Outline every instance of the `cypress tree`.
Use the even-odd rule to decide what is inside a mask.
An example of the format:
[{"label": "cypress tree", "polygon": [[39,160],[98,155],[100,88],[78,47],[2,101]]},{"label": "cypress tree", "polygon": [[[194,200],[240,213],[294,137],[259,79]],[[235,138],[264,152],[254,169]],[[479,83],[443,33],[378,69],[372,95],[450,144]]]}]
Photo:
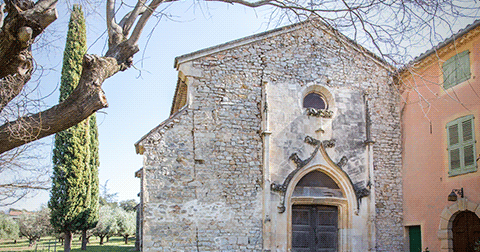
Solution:
[{"label": "cypress tree", "polygon": [[[98,147],[93,147],[91,143],[99,141],[91,139],[91,134],[97,135],[95,124],[95,133],[91,132],[90,120],[96,120],[89,118],[80,123],[55,135],[55,146],[53,152],[53,172],[51,196],[49,203],[51,211],[51,225],[59,232],[65,233],[64,251],[69,252],[71,248],[72,232],[89,229],[96,225],[98,218]],[[86,35],[85,22],[82,10],[78,5],[74,5],[71,15],[64,54],[60,90],[60,102],[64,101],[71,94],[78,84],[82,70],[83,57],[86,52]],[[90,154],[92,148],[96,151]],[[92,167],[92,163],[97,164]]]},{"label": "cypress tree", "polygon": [[89,146],[90,158],[89,163],[90,175],[87,194],[89,198],[86,203],[85,207],[84,218],[84,225],[82,228],[82,243],[81,250],[86,250],[86,246],[88,241],[87,230],[90,229],[95,228],[98,222],[99,218],[99,181],[98,176],[99,158],[98,145],[99,147],[98,136],[98,128],[96,122],[96,114],[92,114],[88,119],[89,123],[89,127],[90,139]]}]

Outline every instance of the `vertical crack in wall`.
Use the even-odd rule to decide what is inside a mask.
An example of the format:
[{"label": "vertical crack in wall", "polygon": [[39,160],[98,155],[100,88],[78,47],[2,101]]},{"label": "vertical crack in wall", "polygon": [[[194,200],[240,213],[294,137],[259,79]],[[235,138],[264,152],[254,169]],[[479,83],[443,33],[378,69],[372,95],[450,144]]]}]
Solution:
[{"label": "vertical crack in wall", "polygon": [[201,251],[199,249],[199,240],[198,231],[198,227],[195,228],[196,236],[196,246],[197,252]]},{"label": "vertical crack in wall", "polygon": [[[188,182],[192,182],[196,180],[196,161],[197,163],[196,154],[196,147],[195,138],[195,112],[192,108],[192,145],[193,161],[193,177],[191,181]],[[197,190],[195,186],[195,199],[197,199]]]}]

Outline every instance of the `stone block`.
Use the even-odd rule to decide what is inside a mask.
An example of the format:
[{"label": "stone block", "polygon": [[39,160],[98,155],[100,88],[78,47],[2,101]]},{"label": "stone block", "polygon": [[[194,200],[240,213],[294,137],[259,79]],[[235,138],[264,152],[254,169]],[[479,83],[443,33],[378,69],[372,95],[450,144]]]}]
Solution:
[{"label": "stone block", "polygon": [[457,201],[458,206],[458,210],[461,211],[465,211],[467,208],[467,204],[468,200],[465,198],[459,198]]},{"label": "stone block", "polygon": [[444,208],[444,209],[440,215],[440,219],[441,218],[448,221],[451,217],[452,215],[452,211],[451,213],[449,208]]},{"label": "stone block", "polygon": [[448,229],[449,221],[450,220],[446,220],[442,218],[440,218],[439,228],[440,230],[444,230]]},{"label": "stone block", "polygon": [[475,213],[480,219],[480,206],[478,206],[475,211]]},{"label": "stone block", "polygon": [[467,201],[466,210],[473,212],[475,212],[478,206],[479,205],[471,201]]},{"label": "stone block", "polygon": [[440,241],[440,248],[443,249],[448,249],[453,247],[453,240],[451,239],[444,239]]},{"label": "stone block", "polygon": [[451,230],[444,229],[437,231],[437,235],[438,239],[442,240],[445,239],[451,239],[453,238],[453,234],[452,234]]},{"label": "stone block", "polygon": [[460,211],[460,209],[458,203],[456,203],[454,204],[449,207],[448,208],[449,212],[452,214],[456,213],[456,212]]}]

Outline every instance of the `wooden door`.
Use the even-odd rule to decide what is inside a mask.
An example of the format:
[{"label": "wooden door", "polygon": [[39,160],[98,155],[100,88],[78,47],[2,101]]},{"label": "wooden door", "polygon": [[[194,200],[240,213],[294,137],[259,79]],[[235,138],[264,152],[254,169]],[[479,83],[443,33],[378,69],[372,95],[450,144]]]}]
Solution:
[{"label": "wooden door", "polygon": [[468,211],[463,211],[456,216],[453,222],[452,230],[453,236],[453,252],[474,252],[475,243],[480,240],[480,220],[475,213]]},{"label": "wooden door", "polygon": [[409,242],[410,252],[422,252],[421,237],[421,227],[419,226],[410,226],[409,228],[408,226],[409,236]]},{"label": "wooden door", "polygon": [[310,205],[294,205],[292,208],[292,251],[297,252],[338,252],[338,209],[334,206]]}]

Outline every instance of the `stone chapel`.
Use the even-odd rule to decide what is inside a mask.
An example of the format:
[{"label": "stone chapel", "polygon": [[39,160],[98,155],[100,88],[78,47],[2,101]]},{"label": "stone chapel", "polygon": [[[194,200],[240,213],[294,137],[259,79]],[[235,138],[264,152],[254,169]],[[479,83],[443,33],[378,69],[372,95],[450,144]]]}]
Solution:
[{"label": "stone chapel", "polygon": [[144,156],[144,166],[136,175],[141,178],[141,210],[142,228],[140,234],[143,251],[387,251],[404,251],[404,231],[403,227],[400,98],[392,74],[395,69],[375,55],[337,31],[317,21],[307,21],[269,31],[177,57],[174,62],[179,76],[169,118],[147,134],[135,144],[137,152]]}]

